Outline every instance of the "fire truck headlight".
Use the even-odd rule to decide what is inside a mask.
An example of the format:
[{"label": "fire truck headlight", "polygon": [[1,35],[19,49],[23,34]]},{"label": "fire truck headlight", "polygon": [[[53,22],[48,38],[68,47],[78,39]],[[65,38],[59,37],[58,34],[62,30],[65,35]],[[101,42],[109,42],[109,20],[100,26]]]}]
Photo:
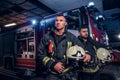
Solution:
[{"label": "fire truck headlight", "polygon": [[100,18],[103,18],[103,16],[101,15],[97,16]]},{"label": "fire truck headlight", "polygon": [[99,14],[101,15],[96,16],[95,19],[98,20],[105,20],[103,16],[104,15]]}]

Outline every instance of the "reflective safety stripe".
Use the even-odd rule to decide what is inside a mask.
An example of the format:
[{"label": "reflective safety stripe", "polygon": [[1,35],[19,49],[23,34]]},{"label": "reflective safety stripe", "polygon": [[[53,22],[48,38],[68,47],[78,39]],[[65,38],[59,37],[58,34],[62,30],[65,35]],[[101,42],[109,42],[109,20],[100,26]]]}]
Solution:
[{"label": "reflective safety stripe", "polygon": [[43,60],[44,65],[48,64],[46,63],[51,59],[49,57],[45,57]]},{"label": "reflective safety stripe", "polygon": [[64,55],[64,59],[66,59],[66,55]]},{"label": "reflective safety stripe", "polygon": [[51,58],[49,58],[55,62],[55,58],[54,60],[51,56]]},{"label": "reflective safety stripe", "polygon": [[54,50],[51,55],[53,56],[54,54]]},{"label": "reflective safety stripe", "polygon": [[68,71],[69,70],[73,68],[74,67],[70,67],[66,68],[63,72],[63,73]]},{"label": "reflective safety stripe", "polygon": [[95,51],[96,53],[97,51],[97,50],[95,46],[93,46],[93,47]]},{"label": "reflective safety stripe", "polygon": [[[98,59],[96,54],[95,55],[95,63],[99,63],[100,61]],[[97,51],[97,49],[94,45],[93,47],[95,51],[95,54]]]},{"label": "reflective safety stripe", "polygon": [[98,71],[99,70],[99,66],[95,66],[97,67],[94,69],[82,67],[83,68],[83,72],[93,73]]},{"label": "reflective safety stripe", "polygon": [[43,64],[46,65],[48,61],[53,60],[51,61],[56,61],[51,57],[52,58],[46,57],[43,59]]},{"label": "reflective safety stripe", "polygon": [[67,49],[68,49],[72,46],[72,42],[68,42],[67,45]]},{"label": "reflective safety stripe", "polygon": [[[98,71],[99,70],[99,66],[97,65],[95,69],[89,68],[87,68],[83,66],[82,69],[83,67],[83,72],[93,73]],[[96,54],[95,55],[95,57],[94,64],[98,64],[99,62],[99,61]],[[93,49],[95,50],[95,54],[97,51],[97,50],[96,46],[93,46]]]},{"label": "reflective safety stripe", "polygon": [[[67,48],[66,53],[68,49],[72,46],[72,42],[68,41],[67,44]],[[64,58],[65,59],[66,58],[67,59],[66,64],[68,64],[68,59],[66,55]]]}]

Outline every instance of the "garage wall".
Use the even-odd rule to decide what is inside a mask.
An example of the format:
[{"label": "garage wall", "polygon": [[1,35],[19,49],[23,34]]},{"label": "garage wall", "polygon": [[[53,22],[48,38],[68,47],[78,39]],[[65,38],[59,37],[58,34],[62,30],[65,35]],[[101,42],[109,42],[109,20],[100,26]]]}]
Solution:
[{"label": "garage wall", "polygon": [[0,67],[2,65],[3,53],[3,45],[2,42],[3,44],[2,36],[1,34],[0,37]]},{"label": "garage wall", "polygon": [[14,43],[15,41],[14,32],[6,32],[8,33],[0,34],[0,66],[2,66],[4,62],[3,63],[4,59],[4,56],[10,55],[8,56],[12,55],[13,57],[14,53]]}]

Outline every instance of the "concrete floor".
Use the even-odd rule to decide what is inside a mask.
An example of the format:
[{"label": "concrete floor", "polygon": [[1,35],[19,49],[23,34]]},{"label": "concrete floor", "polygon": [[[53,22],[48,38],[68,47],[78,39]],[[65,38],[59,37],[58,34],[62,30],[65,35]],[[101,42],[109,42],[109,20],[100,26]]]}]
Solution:
[{"label": "concrete floor", "polygon": [[[101,72],[101,76],[102,74],[101,80],[120,80],[120,65],[116,65],[115,63],[115,65],[111,64],[106,66],[105,66],[103,70]],[[3,67],[0,67],[0,80],[44,80],[44,79],[38,76],[38,77],[29,78],[27,77],[21,78],[23,77],[17,77],[16,73],[12,71],[4,69]]]}]

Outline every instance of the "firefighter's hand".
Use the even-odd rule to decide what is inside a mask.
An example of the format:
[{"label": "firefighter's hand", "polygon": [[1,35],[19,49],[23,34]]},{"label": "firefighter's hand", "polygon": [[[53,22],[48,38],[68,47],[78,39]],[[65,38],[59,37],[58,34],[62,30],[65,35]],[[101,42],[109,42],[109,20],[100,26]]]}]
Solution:
[{"label": "firefighter's hand", "polygon": [[58,73],[62,73],[63,72],[65,68],[64,69],[63,63],[59,62],[55,64],[54,68]]},{"label": "firefighter's hand", "polygon": [[84,57],[83,61],[85,62],[89,62],[91,60],[91,56],[89,54],[85,54]]}]

